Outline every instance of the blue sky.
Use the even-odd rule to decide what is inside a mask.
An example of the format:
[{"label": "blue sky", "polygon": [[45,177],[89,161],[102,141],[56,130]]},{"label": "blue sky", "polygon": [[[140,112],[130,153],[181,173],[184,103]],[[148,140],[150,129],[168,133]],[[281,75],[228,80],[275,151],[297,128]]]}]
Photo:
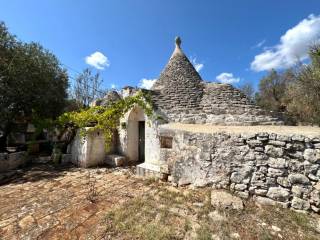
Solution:
[{"label": "blue sky", "polygon": [[119,87],[127,85],[137,86],[144,79],[156,79],[167,62],[174,48],[174,39],[178,34],[182,39],[182,47],[186,55],[191,59],[196,59],[201,75],[204,80],[232,82],[237,85],[246,82],[252,82],[255,86],[270,67],[281,69],[291,66],[295,57],[305,59],[307,46],[320,38],[320,0],[299,1],[295,0],[270,0],[266,1],[248,0],[226,0],[222,1],[206,0],[199,1],[191,0],[107,0],[74,1],[68,0],[30,0],[26,1],[16,0],[3,0],[0,9],[0,20],[5,21],[10,31],[18,36],[21,40],[38,42],[51,51],[68,67],[71,76],[89,66],[87,63],[99,68],[104,80],[103,86],[108,89],[112,85]]}]

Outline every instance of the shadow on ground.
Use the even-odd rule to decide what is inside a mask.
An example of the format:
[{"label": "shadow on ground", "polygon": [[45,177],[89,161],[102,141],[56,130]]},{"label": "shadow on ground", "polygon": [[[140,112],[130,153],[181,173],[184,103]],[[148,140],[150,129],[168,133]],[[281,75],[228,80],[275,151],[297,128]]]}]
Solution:
[{"label": "shadow on ground", "polygon": [[65,175],[67,171],[71,172],[77,170],[74,165],[70,164],[66,165],[56,165],[47,163],[49,164],[31,164],[23,168],[0,173],[0,186],[8,184],[20,184],[28,182],[33,182],[40,181],[44,179],[48,179],[48,180],[57,178]]}]

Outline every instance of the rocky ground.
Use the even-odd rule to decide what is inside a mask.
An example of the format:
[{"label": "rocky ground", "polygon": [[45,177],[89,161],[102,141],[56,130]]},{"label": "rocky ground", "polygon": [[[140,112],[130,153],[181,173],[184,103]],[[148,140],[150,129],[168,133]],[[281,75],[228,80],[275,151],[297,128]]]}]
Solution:
[{"label": "rocky ground", "polygon": [[320,239],[320,216],[315,214],[308,214],[300,213],[274,206],[258,206],[249,201],[243,203],[239,198],[230,196],[227,192],[213,191],[209,188],[194,189],[190,187],[176,188],[167,183],[159,182],[152,179],[142,179],[134,176],[134,168],[118,169],[101,168],[97,169],[81,169],[70,166],[66,167],[58,167],[43,164],[32,166],[26,169],[18,171],[0,186],[0,239],[250,239]]}]

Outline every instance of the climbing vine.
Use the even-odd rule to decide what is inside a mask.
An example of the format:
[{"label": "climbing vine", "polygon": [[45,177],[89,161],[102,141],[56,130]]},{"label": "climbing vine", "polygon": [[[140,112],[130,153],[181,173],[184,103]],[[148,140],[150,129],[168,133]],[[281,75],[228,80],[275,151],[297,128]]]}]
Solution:
[{"label": "climbing vine", "polygon": [[153,109],[150,97],[148,94],[140,91],[135,95],[126,97],[108,105],[109,106],[98,106],[92,107],[78,111],[72,112],[68,112],[61,115],[58,120],[59,124],[62,125],[71,124],[77,128],[81,129],[80,133],[84,136],[90,131],[101,130],[104,134],[106,142],[106,146],[109,147],[111,143],[114,131],[120,124],[120,120],[124,115],[128,111],[132,108],[137,105],[143,109],[146,115],[150,118],[153,116]]}]

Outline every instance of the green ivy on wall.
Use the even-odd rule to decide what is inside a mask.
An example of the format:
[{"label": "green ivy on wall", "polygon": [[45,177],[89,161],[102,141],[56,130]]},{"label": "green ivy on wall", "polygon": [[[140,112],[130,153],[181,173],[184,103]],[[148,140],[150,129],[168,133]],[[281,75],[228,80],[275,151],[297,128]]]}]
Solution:
[{"label": "green ivy on wall", "polygon": [[146,115],[150,118],[153,116],[153,109],[150,97],[148,94],[140,91],[133,96],[129,96],[119,100],[107,106],[98,106],[92,107],[78,111],[74,112],[68,112],[63,114],[59,117],[58,121],[60,125],[73,124],[77,128],[81,129],[81,133],[84,137],[88,131],[92,132],[97,130],[101,130],[104,134],[106,142],[107,149],[111,143],[114,131],[120,124],[120,120],[124,115],[127,112],[135,106],[141,107]]}]

